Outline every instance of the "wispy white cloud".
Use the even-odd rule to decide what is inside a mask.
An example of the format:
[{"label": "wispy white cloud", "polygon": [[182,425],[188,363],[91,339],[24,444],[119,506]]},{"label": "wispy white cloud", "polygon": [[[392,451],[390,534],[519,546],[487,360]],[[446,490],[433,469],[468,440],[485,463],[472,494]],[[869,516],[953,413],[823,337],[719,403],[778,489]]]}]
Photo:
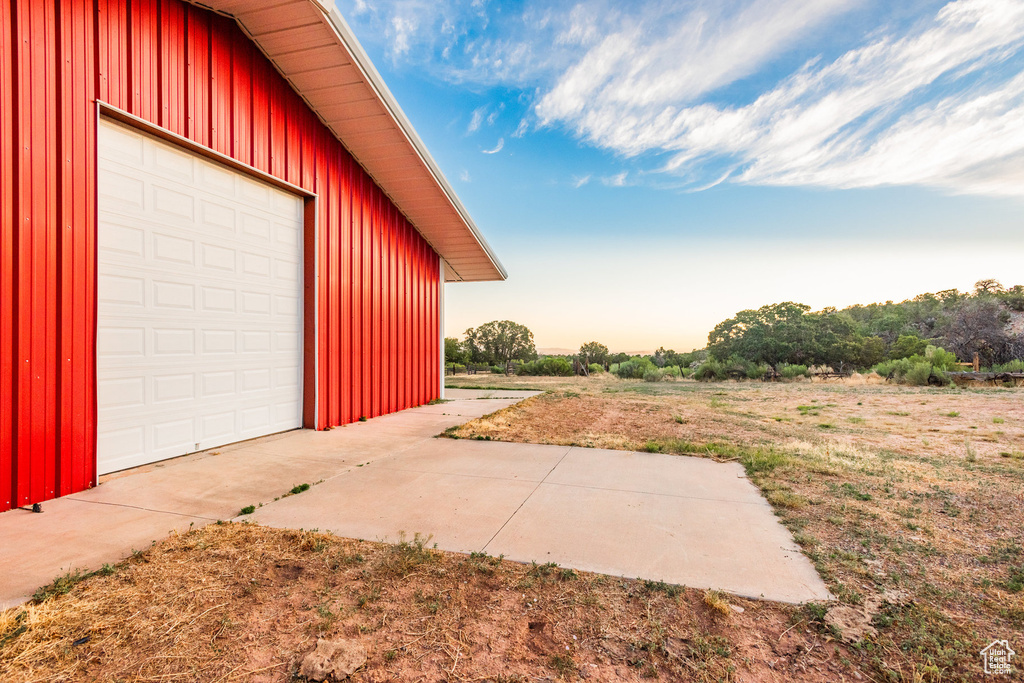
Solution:
[{"label": "wispy white cloud", "polygon": [[601,178],[601,182],[605,185],[611,187],[623,187],[627,185],[627,180],[628,172],[622,172],[611,176]]},{"label": "wispy white cloud", "polygon": [[[655,57],[646,56],[636,29],[611,34],[566,72],[536,106],[543,122],[566,125],[592,144],[630,156],[653,150],[671,155],[662,169],[691,178],[696,187],[723,181],[775,185],[805,185],[844,188],[900,184],[934,186],[957,192],[1023,195],[1024,122],[1024,79],[1019,62],[1012,61],[1024,45],[1024,4],[1016,0],[957,0],[906,35],[882,34],[829,62],[811,61],[742,107],[702,103],[701,96],[756,65],[774,40],[790,36],[793,28],[785,19],[774,25],[766,18],[749,23],[741,17],[731,21],[734,28],[723,40],[695,51],[706,56],[702,72],[660,63],[657,44],[652,47]],[[715,54],[755,39],[749,28],[764,25],[763,45],[749,52],[758,58],[731,64]],[[781,11],[786,2],[776,2],[774,10]]]},{"label": "wispy white cloud", "polygon": [[[921,185],[957,192],[1024,196],[1024,124],[1024,4],[1019,0],[951,0],[937,10],[933,1],[904,5],[890,17],[886,0],[690,0],[638,0],[625,6],[611,0],[527,0],[514,11],[478,0],[373,0],[341,0],[354,4],[358,19],[377,29],[393,58],[420,62],[434,74],[455,84],[496,85],[520,92],[518,128],[504,135],[519,138],[536,126],[563,129],[590,145],[626,156],[651,155],[640,164],[676,176],[691,192],[724,183],[834,187]],[[468,132],[501,123],[494,104],[474,113]],[[831,51],[794,68],[796,62],[820,49]]]},{"label": "wispy white cloud", "polygon": [[499,152],[503,149],[505,143],[504,138],[500,138],[498,142],[494,148],[489,150],[483,150],[482,153],[490,155],[495,154]]},{"label": "wispy white cloud", "polygon": [[572,184],[574,188],[578,189],[582,187],[590,182],[592,175],[588,174],[583,176],[572,176]]},{"label": "wispy white cloud", "polygon": [[459,179],[463,182],[467,183],[471,182],[471,177],[468,170],[463,169],[459,174]]},{"label": "wispy white cloud", "polygon": [[471,120],[467,128],[467,133],[474,133],[481,127],[487,107],[486,106],[475,109],[472,114]]}]

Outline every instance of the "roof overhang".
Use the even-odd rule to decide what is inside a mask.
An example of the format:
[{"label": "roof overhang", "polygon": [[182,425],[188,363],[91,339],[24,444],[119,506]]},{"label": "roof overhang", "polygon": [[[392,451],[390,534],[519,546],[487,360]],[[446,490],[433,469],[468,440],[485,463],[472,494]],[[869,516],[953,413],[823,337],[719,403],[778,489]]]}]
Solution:
[{"label": "roof overhang", "polygon": [[507,279],[505,270],[449,184],[351,30],[331,0],[187,0],[233,18],[310,107],[382,189],[445,262],[445,281],[486,281]]}]

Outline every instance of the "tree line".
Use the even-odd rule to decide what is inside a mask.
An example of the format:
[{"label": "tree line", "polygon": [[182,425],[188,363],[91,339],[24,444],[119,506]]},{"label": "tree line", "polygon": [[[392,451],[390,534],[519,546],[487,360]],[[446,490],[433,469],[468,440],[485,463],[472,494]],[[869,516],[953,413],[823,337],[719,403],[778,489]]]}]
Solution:
[{"label": "tree line", "polygon": [[922,294],[908,300],[812,311],[809,305],[786,301],[739,312],[715,326],[709,334],[706,348],[683,353],[662,347],[645,357],[612,352],[597,340],[582,344],[576,355],[539,358],[532,333],[526,326],[512,321],[493,321],[465,331],[464,340],[445,338],[446,363],[487,365],[503,371],[507,363],[514,362],[521,374],[571,374],[570,360],[576,360],[596,372],[610,370],[621,377],[642,377],[650,380],[673,376],[717,377],[740,373],[753,377],[770,373],[792,376],[805,373],[809,366],[825,366],[841,370],[877,368],[882,374],[907,373],[916,365],[920,375],[925,364],[934,371],[950,370],[957,360],[970,362],[977,353],[982,366],[1021,365],[1024,358],[1024,286],[1003,287],[997,280],[987,279],[976,282],[972,293],[954,289]]}]

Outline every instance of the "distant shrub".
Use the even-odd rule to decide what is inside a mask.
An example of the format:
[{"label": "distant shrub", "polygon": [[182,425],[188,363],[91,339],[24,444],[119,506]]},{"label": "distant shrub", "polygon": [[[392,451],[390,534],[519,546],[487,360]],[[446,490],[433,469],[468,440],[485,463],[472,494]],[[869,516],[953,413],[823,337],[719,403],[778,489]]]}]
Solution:
[{"label": "distant shrub", "polygon": [[948,371],[954,369],[957,363],[956,355],[939,347],[930,345],[926,348],[925,357],[932,366],[938,369]]},{"label": "distant shrub", "polygon": [[666,376],[665,370],[653,367],[644,371],[643,380],[646,382],[658,382],[663,380]]},{"label": "distant shrub", "polygon": [[657,369],[653,362],[646,358],[635,357],[613,367],[613,373],[621,379],[643,379],[648,371]]},{"label": "distant shrub", "polygon": [[793,379],[800,376],[808,376],[808,368],[806,365],[794,364],[781,364],[777,369],[781,377],[788,379]]},{"label": "distant shrub", "polygon": [[1007,363],[999,365],[994,365],[989,369],[993,372],[1024,372],[1024,360],[1020,359],[1014,359]]},{"label": "distant shrub", "polygon": [[672,365],[668,366],[664,366],[663,370],[667,376],[671,376],[673,378],[679,378],[681,375],[681,370],[679,366]]},{"label": "distant shrub", "polygon": [[591,374],[599,374],[604,372],[603,366],[597,363],[590,363],[588,366],[588,372]]},{"label": "distant shrub", "polygon": [[727,369],[722,363],[713,358],[709,358],[694,370],[693,377],[700,381],[708,381],[723,380],[728,377]]},{"label": "distant shrub", "polygon": [[493,374],[504,374],[506,370],[505,366],[499,365],[495,365],[490,367],[490,372]]},{"label": "distant shrub", "polygon": [[572,375],[572,367],[566,359],[557,357],[548,357],[525,363],[516,369],[516,374],[523,376],[568,376]]},{"label": "distant shrub", "polygon": [[685,378],[689,378],[694,374],[694,370],[692,368],[683,366],[679,368],[681,377]]},{"label": "distant shrub", "polygon": [[947,385],[950,381],[945,371],[955,363],[955,355],[950,362],[950,354],[941,349],[935,349],[932,353],[932,358],[936,358],[940,365],[934,365],[932,359],[918,355],[896,360],[886,361],[875,366],[874,371],[881,376],[893,379],[900,383],[922,386],[929,384]]},{"label": "distant shrub", "polygon": [[757,364],[749,363],[745,369],[745,373],[748,379],[762,379],[766,376],[770,369],[770,366],[766,364]]},{"label": "distant shrub", "polygon": [[927,385],[932,374],[932,366],[929,362],[925,361],[916,363],[908,370],[904,376],[905,383],[913,385],[922,386]]}]

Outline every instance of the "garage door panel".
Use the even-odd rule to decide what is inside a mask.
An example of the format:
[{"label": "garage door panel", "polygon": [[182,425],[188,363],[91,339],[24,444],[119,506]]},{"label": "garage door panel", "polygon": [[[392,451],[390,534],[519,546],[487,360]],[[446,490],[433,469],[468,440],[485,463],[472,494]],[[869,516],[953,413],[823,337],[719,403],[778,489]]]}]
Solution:
[{"label": "garage door panel", "polygon": [[99,473],[113,471],[301,426],[302,379],[302,199],[134,131],[104,120],[99,141],[98,327],[97,358]]}]

